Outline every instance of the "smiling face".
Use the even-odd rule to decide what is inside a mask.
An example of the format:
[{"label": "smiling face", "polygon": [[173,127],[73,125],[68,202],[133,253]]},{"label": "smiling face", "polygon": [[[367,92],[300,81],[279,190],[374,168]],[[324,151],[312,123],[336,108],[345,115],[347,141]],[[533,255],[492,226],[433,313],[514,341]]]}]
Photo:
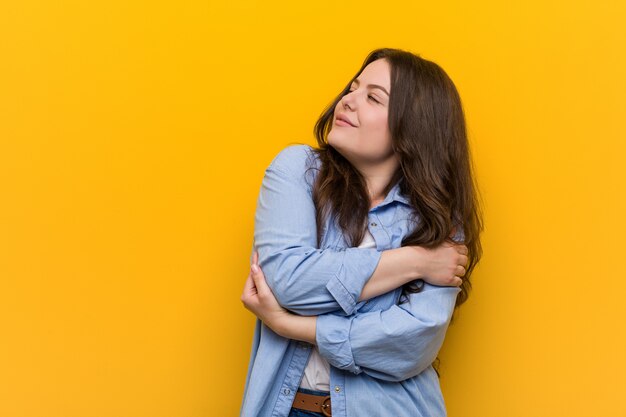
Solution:
[{"label": "smiling face", "polygon": [[332,127],[327,137],[327,142],[356,167],[369,167],[381,164],[389,165],[389,159],[396,159],[391,147],[392,142],[388,124],[388,114],[390,87],[390,65],[385,59],[379,59],[367,65],[351,85],[350,92],[343,96],[335,107]]}]

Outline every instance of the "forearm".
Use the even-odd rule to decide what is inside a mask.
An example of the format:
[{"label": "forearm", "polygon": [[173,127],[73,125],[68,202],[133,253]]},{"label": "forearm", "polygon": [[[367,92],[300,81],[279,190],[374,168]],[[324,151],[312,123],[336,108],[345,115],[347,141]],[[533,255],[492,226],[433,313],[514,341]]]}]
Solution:
[{"label": "forearm", "polygon": [[359,297],[359,301],[366,300],[386,293],[400,287],[409,282],[417,279],[422,278],[419,272],[419,257],[421,248],[413,246],[407,246],[383,251],[379,262],[374,272],[365,285]]},{"label": "forearm", "polygon": [[422,279],[432,285],[457,287],[461,285],[462,281],[460,277],[465,273],[465,266],[467,262],[467,247],[445,243],[433,249],[427,249],[421,246],[407,246],[395,249],[384,251],[377,266],[372,275],[363,287],[358,301],[365,300],[391,291],[417,279]]},{"label": "forearm", "polygon": [[333,311],[342,310],[347,314],[353,313],[364,285],[374,273],[382,253],[373,249],[348,248],[344,250],[322,249],[300,246],[286,249],[282,248],[270,248],[260,239],[254,244],[259,254],[259,263],[273,292],[281,305],[294,313],[305,316],[313,316]]},{"label": "forearm", "polygon": [[[344,252],[327,249],[323,251],[315,250],[303,258],[296,255],[297,250],[291,249],[291,259],[279,261],[283,255],[271,256],[269,262],[262,266],[271,287],[282,306],[299,315],[313,316],[337,310],[341,308],[348,314],[352,313],[357,302],[367,300],[386,293],[414,280],[423,278],[422,267],[426,261],[424,250],[418,246],[408,246],[377,252],[371,249],[348,248]],[[369,276],[364,272],[370,270]],[[300,271],[296,276],[295,270]]]},{"label": "forearm", "polygon": [[307,342],[312,344],[316,344],[316,330],[317,316],[300,316],[290,313],[282,316],[273,323],[268,324],[276,333],[286,338]]},{"label": "forearm", "polygon": [[[419,278],[419,274],[417,266],[419,257],[417,247],[403,247],[395,249],[387,250],[382,253],[380,261],[371,277],[364,287],[359,301],[377,296],[393,290],[412,280]],[[278,334],[286,338],[308,342],[316,345],[316,334],[317,316],[302,316],[290,313],[285,313],[267,321],[266,324]]]}]

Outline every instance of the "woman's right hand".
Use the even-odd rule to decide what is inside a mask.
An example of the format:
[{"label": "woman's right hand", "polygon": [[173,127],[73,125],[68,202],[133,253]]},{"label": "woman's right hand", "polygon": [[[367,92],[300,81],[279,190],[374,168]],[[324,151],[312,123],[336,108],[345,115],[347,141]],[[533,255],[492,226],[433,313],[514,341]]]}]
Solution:
[{"label": "woman's right hand", "polygon": [[410,246],[417,254],[417,262],[416,267],[418,277],[430,284],[438,286],[459,286],[463,283],[461,278],[466,272],[465,268],[468,262],[468,249],[465,245],[447,241],[432,249],[428,249],[420,246]]}]

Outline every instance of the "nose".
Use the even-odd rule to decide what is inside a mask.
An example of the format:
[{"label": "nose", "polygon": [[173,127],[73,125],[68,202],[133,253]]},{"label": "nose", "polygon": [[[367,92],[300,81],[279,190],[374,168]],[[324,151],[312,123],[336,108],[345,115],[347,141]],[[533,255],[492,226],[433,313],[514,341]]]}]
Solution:
[{"label": "nose", "polygon": [[348,110],[352,111],[352,108],[350,104],[346,101],[344,101],[344,108]]},{"label": "nose", "polygon": [[347,109],[352,110],[355,108],[354,94],[353,94],[349,92],[343,96],[341,100],[342,102],[343,107]]}]

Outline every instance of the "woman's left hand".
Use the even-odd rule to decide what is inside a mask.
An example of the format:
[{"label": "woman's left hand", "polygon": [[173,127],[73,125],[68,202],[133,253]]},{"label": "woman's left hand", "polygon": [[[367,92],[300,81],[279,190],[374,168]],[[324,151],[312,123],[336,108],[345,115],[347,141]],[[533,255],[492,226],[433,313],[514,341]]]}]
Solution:
[{"label": "woman's left hand", "polygon": [[291,314],[279,304],[272,291],[266,282],[265,277],[258,264],[258,252],[255,250],[251,267],[250,273],[245,283],[243,292],[241,299],[245,307],[253,313],[269,327],[274,330],[282,318]]}]

